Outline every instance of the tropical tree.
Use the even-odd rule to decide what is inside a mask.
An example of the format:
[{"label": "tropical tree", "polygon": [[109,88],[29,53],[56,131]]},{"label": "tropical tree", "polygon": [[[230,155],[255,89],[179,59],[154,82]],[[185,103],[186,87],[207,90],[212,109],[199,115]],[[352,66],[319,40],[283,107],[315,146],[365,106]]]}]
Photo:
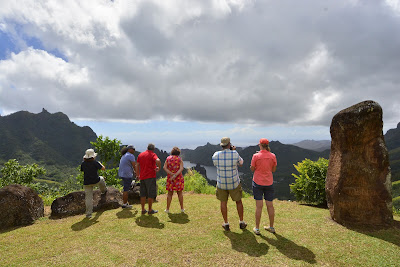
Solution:
[{"label": "tropical tree", "polygon": [[104,166],[109,167],[113,167],[118,166],[121,156],[120,151],[121,141],[116,139],[111,139],[108,137],[103,137],[101,134],[96,140],[96,142],[91,142],[91,145],[93,145],[95,149],[95,150],[98,154],[98,160],[100,160]]}]

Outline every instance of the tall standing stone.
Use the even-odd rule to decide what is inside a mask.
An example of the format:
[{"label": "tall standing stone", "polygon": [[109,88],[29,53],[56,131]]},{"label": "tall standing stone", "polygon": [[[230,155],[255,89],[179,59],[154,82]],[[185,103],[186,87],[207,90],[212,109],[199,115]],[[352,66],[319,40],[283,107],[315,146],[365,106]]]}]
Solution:
[{"label": "tall standing stone", "polygon": [[379,104],[373,101],[364,101],[341,111],[333,117],[330,130],[332,140],[330,158],[326,182],[326,192],[328,205],[332,219],[342,224],[372,226],[389,226],[393,221],[391,190],[391,175],[388,154],[383,135],[382,109]]}]

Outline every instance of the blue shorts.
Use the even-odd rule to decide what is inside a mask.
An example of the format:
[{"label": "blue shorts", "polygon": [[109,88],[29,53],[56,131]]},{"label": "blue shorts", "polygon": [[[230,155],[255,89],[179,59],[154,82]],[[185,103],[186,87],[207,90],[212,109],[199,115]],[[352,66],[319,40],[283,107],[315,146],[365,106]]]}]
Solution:
[{"label": "blue shorts", "polygon": [[133,180],[133,178],[120,177],[123,183],[123,191],[125,192],[129,191],[130,188]]},{"label": "blue shorts", "polygon": [[254,198],[256,200],[263,200],[263,196],[266,201],[273,201],[274,195],[274,190],[273,185],[267,186],[261,186],[252,181],[252,186]]}]

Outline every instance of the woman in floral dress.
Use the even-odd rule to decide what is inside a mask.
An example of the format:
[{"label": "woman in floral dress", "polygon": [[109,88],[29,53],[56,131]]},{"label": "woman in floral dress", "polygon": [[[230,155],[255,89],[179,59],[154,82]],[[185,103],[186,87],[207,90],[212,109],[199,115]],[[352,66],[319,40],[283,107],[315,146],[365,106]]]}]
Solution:
[{"label": "woman in floral dress", "polygon": [[172,199],[173,193],[176,190],[181,208],[181,212],[184,212],[183,200],[183,196],[182,192],[184,188],[184,179],[182,174],[183,168],[183,161],[179,156],[181,151],[178,147],[174,147],[171,152],[171,155],[167,157],[163,168],[167,172],[168,176],[167,175],[166,190],[168,191],[167,202],[167,207],[165,211],[167,213],[169,213],[169,210]]}]

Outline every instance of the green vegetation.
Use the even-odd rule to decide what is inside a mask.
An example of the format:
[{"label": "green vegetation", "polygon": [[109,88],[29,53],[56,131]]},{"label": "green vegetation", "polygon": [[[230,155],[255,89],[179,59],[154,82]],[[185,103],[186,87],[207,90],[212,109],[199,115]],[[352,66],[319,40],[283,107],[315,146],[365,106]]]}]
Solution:
[{"label": "green vegetation", "polygon": [[118,166],[119,162],[121,158],[120,149],[120,147],[122,143],[120,140],[116,139],[110,139],[109,137],[105,137],[104,140],[102,135],[100,135],[96,140],[95,142],[90,142],[94,149],[98,154],[97,159],[101,161],[103,165],[107,168],[111,168],[117,166]]},{"label": "green vegetation", "polygon": [[[213,186],[209,185],[207,181],[201,174],[196,171],[192,169],[188,169],[187,173],[184,176],[184,192],[191,192],[199,194],[205,194],[212,195],[216,193],[216,188]],[[157,180],[158,190],[158,194],[165,194],[167,193],[166,189],[166,185],[167,177],[164,177]],[[248,193],[243,191],[243,197],[247,197],[252,196]]]},{"label": "green vegetation", "polygon": [[34,179],[46,173],[46,171],[44,168],[40,167],[36,164],[26,165],[20,165],[16,159],[11,159],[5,163],[3,167],[0,170],[1,175],[0,184],[0,188],[10,184],[15,184],[30,185]]},{"label": "green vegetation", "polygon": [[[188,169],[188,170],[184,177],[184,191],[188,192],[189,191],[196,193],[207,194],[215,194],[215,187],[208,184],[207,180],[200,174],[196,171],[191,169]],[[163,194],[167,193],[166,189],[166,185],[167,177],[164,177],[157,180],[158,188],[158,192],[159,194]]]},{"label": "green vegetation", "polygon": [[329,160],[320,157],[317,161],[313,161],[309,159],[306,159],[294,166],[300,175],[292,174],[296,179],[294,184],[290,184],[290,189],[295,195],[297,201],[301,201],[310,204],[322,205],[326,206],[326,201],[325,184]]},{"label": "green vegetation", "polygon": [[[330,220],[328,210],[302,205],[295,202],[281,201],[274,201],[276,212],[275,235],[262,230],[262,236],[253,235],[255,204],[252,198],[243,199],[245,219],[248,223],[248,230],[239,230],[235,202],[228,201],[228,217],[231,224],[231,232],[224,232],[221,226],[222,220],[219,207],[219,201],[212,195],[200,195],[184,192],[185,214],[181,213],[176,197],[172,202],[170,215],[162,212],[152,216],[140,214],[140,204],[134,204],[131,210],[119,209],[95,212],[90,220],[81,215],[52,221],[47,216],[30,226],[13,229],[0,233],[1,266],[397,266],[400,261],[399,247],[400,243],[400,229],[395,228],[384,230],[351,230]],[[154,205],[154,209],[163,210],[166,204],[166,195],[160,195]],[[262,224],[268,221],[265,209],[262,216]],[[400,217],[396,215],[396,219],[399,224]]]}]

